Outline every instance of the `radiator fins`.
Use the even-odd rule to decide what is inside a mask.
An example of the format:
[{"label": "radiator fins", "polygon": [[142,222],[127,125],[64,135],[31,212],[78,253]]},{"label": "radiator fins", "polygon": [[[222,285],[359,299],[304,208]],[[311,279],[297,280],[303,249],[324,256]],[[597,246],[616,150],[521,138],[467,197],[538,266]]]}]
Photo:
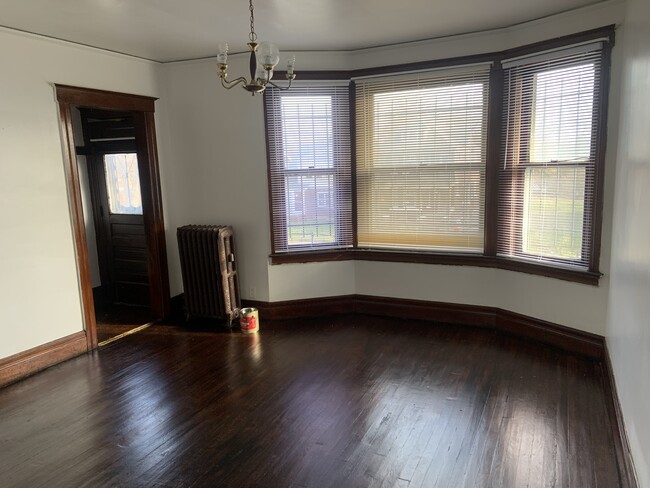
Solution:
[{"label": "radiator fins", "polygon": [[185,312],[187,320],[195,318],[204,318],[227,319],[229,327],[240,312],[240,297],[232,226],[205,225],[188,225],[177,228],[177,234],[184,290]]}]

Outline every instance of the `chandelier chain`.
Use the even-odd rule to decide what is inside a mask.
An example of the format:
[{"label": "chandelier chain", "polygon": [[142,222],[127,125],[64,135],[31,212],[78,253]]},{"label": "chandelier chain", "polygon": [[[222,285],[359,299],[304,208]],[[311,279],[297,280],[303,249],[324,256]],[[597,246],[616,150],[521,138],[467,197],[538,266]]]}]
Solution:
[{"label": "chandelier chain", "polygon": [[253,5],[252,0],[249,0],[250,19],[250,23],[251,31],[249,35],[249,38],[251,42],[256,42],[257,38],[257,35],[254,30],[254,9]]}]

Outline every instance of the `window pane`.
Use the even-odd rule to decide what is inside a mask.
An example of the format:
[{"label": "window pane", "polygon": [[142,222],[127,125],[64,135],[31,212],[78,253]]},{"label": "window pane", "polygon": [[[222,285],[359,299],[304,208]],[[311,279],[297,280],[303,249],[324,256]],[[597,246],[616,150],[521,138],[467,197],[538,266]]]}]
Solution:
[{"label": "window pane", "polygon": [[314,244],[321,244],[334,243],[336,239],[337,212],[334,203],[334,175],[308,176],[290,176],[286,178],[286,183],[288,208],[287,223],[287,237],[289,246],[310,246]]},{"label": "window pane", "polygon": [[287,96],[281,98],[281,104],[284,156],[285,169],[333,168],[333,160],[332,97],[326,96]]},{"label": "window pane", "polygon": [[530,162],[569,161],[587,161],[590,157],[591,149],[595,70],[594,63],[585,65],[574,66],[542,72],[535,75],[533,111],[530,158]]},{"label": "window pane", "polygon": [[264,96],[268,141],[268,154],[272,217],[273,253],[288,252],[322,248],[343,248],[352,246],[352,197],[349,116],[349,96],[348,85],[329,86],[320,84],[313,86],[297,86],[286,92],[273,88],[266,90]]},{"label": "window pane", "polygon": [[599,102],[602,52],[600,42],[540,55],[516,59],[504,71],[504,144],[498,173],[499,183],[499,212],[497,254],[546,265],[588,270],[592,262],[597,164]]},{"label": "window pane", "polygon": [[[281,99],[284,157],[285,170],[295,170],[333,168],[332,98],[328,96],[288,96]],[[312,246],[316,244],[334,243],[336,239],[335,229],[336,211],[335,207],[327,202],[333,202],[334,175],[323,175],[317,176],[303,175],[301,176],[287,176],[285,185],[289,204],[287,220],[287,240],[289,246]]]},{"label": "window pane", "polygon": [[585,167],[542,167],[540,168],[527,168],[525,173],[523,221],[523,252],[548,257],[580,260],[582,255],[582,240],[584,216]]},{"label": "window pane", "polygon": [[110,212],[113,214],[135,214],[142,215],[142,205],[138,169],[137,156],[134,152],[127,154],[108,154],[104,156],[104,164],[106,184],[109,202]]},{"label": "window pane", "polygon": [[483,252],[484,231],[485,173],[488,69],[483,66],[455,70],[408,75],[396,80],[368,80],[359,83],[357,89],[357,174],[358,243],[363,247],[472,252]]},{"label": "window pane", "polygon": [[[375,198],[371,198],[371,212],[372,225],[361,225],[358,238],[360,243],[370,243],[377,247],[393,247],[411,249],[437,248],[441,250],[451,250],[460,249],[482,251],[483,238],[482,189],[482,171],[469,169],[454,171],[430,166],[399,170],[381,170],[368,177],[361,177],[362,184]],[[403,187],[396,187],[394,181],[399,181]]]},{"label": "window pane", "polygon": [[383,93],[374,96],[374,131],[377,136],[374,140],[374,166],[409,164],[466,164],[475,161],[481,163],[484,150],[484,140],[482,131],[484,111],[484,84],[465,84],[461,85]]}]

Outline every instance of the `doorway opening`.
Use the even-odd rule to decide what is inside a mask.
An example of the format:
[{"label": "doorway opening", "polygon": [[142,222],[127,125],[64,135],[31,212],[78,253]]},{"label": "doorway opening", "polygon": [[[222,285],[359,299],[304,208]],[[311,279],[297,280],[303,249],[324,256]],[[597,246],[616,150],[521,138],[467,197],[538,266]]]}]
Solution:
[{"label": "doorway opening", "polygon": [[73,225],[88,349],[100,346],[141,329],[169,314],[169,288],[153,114],[155,98],[56,85],[67,160],[66,171]]},{"label": "doorway opening", "polygon": [[134,118],[130,112],[124,112],[72,107],[73,123],[82,194],[87,242],[89,253],[98,342],[100,347],[142,326],[151,323],[156,319],[151,310],[149,296],[149,280],[142,198],[139,175]]}]

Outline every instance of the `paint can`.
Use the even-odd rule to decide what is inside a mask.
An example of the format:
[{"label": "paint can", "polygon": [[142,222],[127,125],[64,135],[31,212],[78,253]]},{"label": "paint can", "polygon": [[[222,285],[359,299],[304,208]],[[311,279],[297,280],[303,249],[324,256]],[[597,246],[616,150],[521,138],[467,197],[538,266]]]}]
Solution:
[{"label": "paint can", "polygon": [[259,318],[258,309],[250,307],[248,308],[242,308],[240,311],[240,327],[242,332],[250,334],[257,333],[259,330]]}]

